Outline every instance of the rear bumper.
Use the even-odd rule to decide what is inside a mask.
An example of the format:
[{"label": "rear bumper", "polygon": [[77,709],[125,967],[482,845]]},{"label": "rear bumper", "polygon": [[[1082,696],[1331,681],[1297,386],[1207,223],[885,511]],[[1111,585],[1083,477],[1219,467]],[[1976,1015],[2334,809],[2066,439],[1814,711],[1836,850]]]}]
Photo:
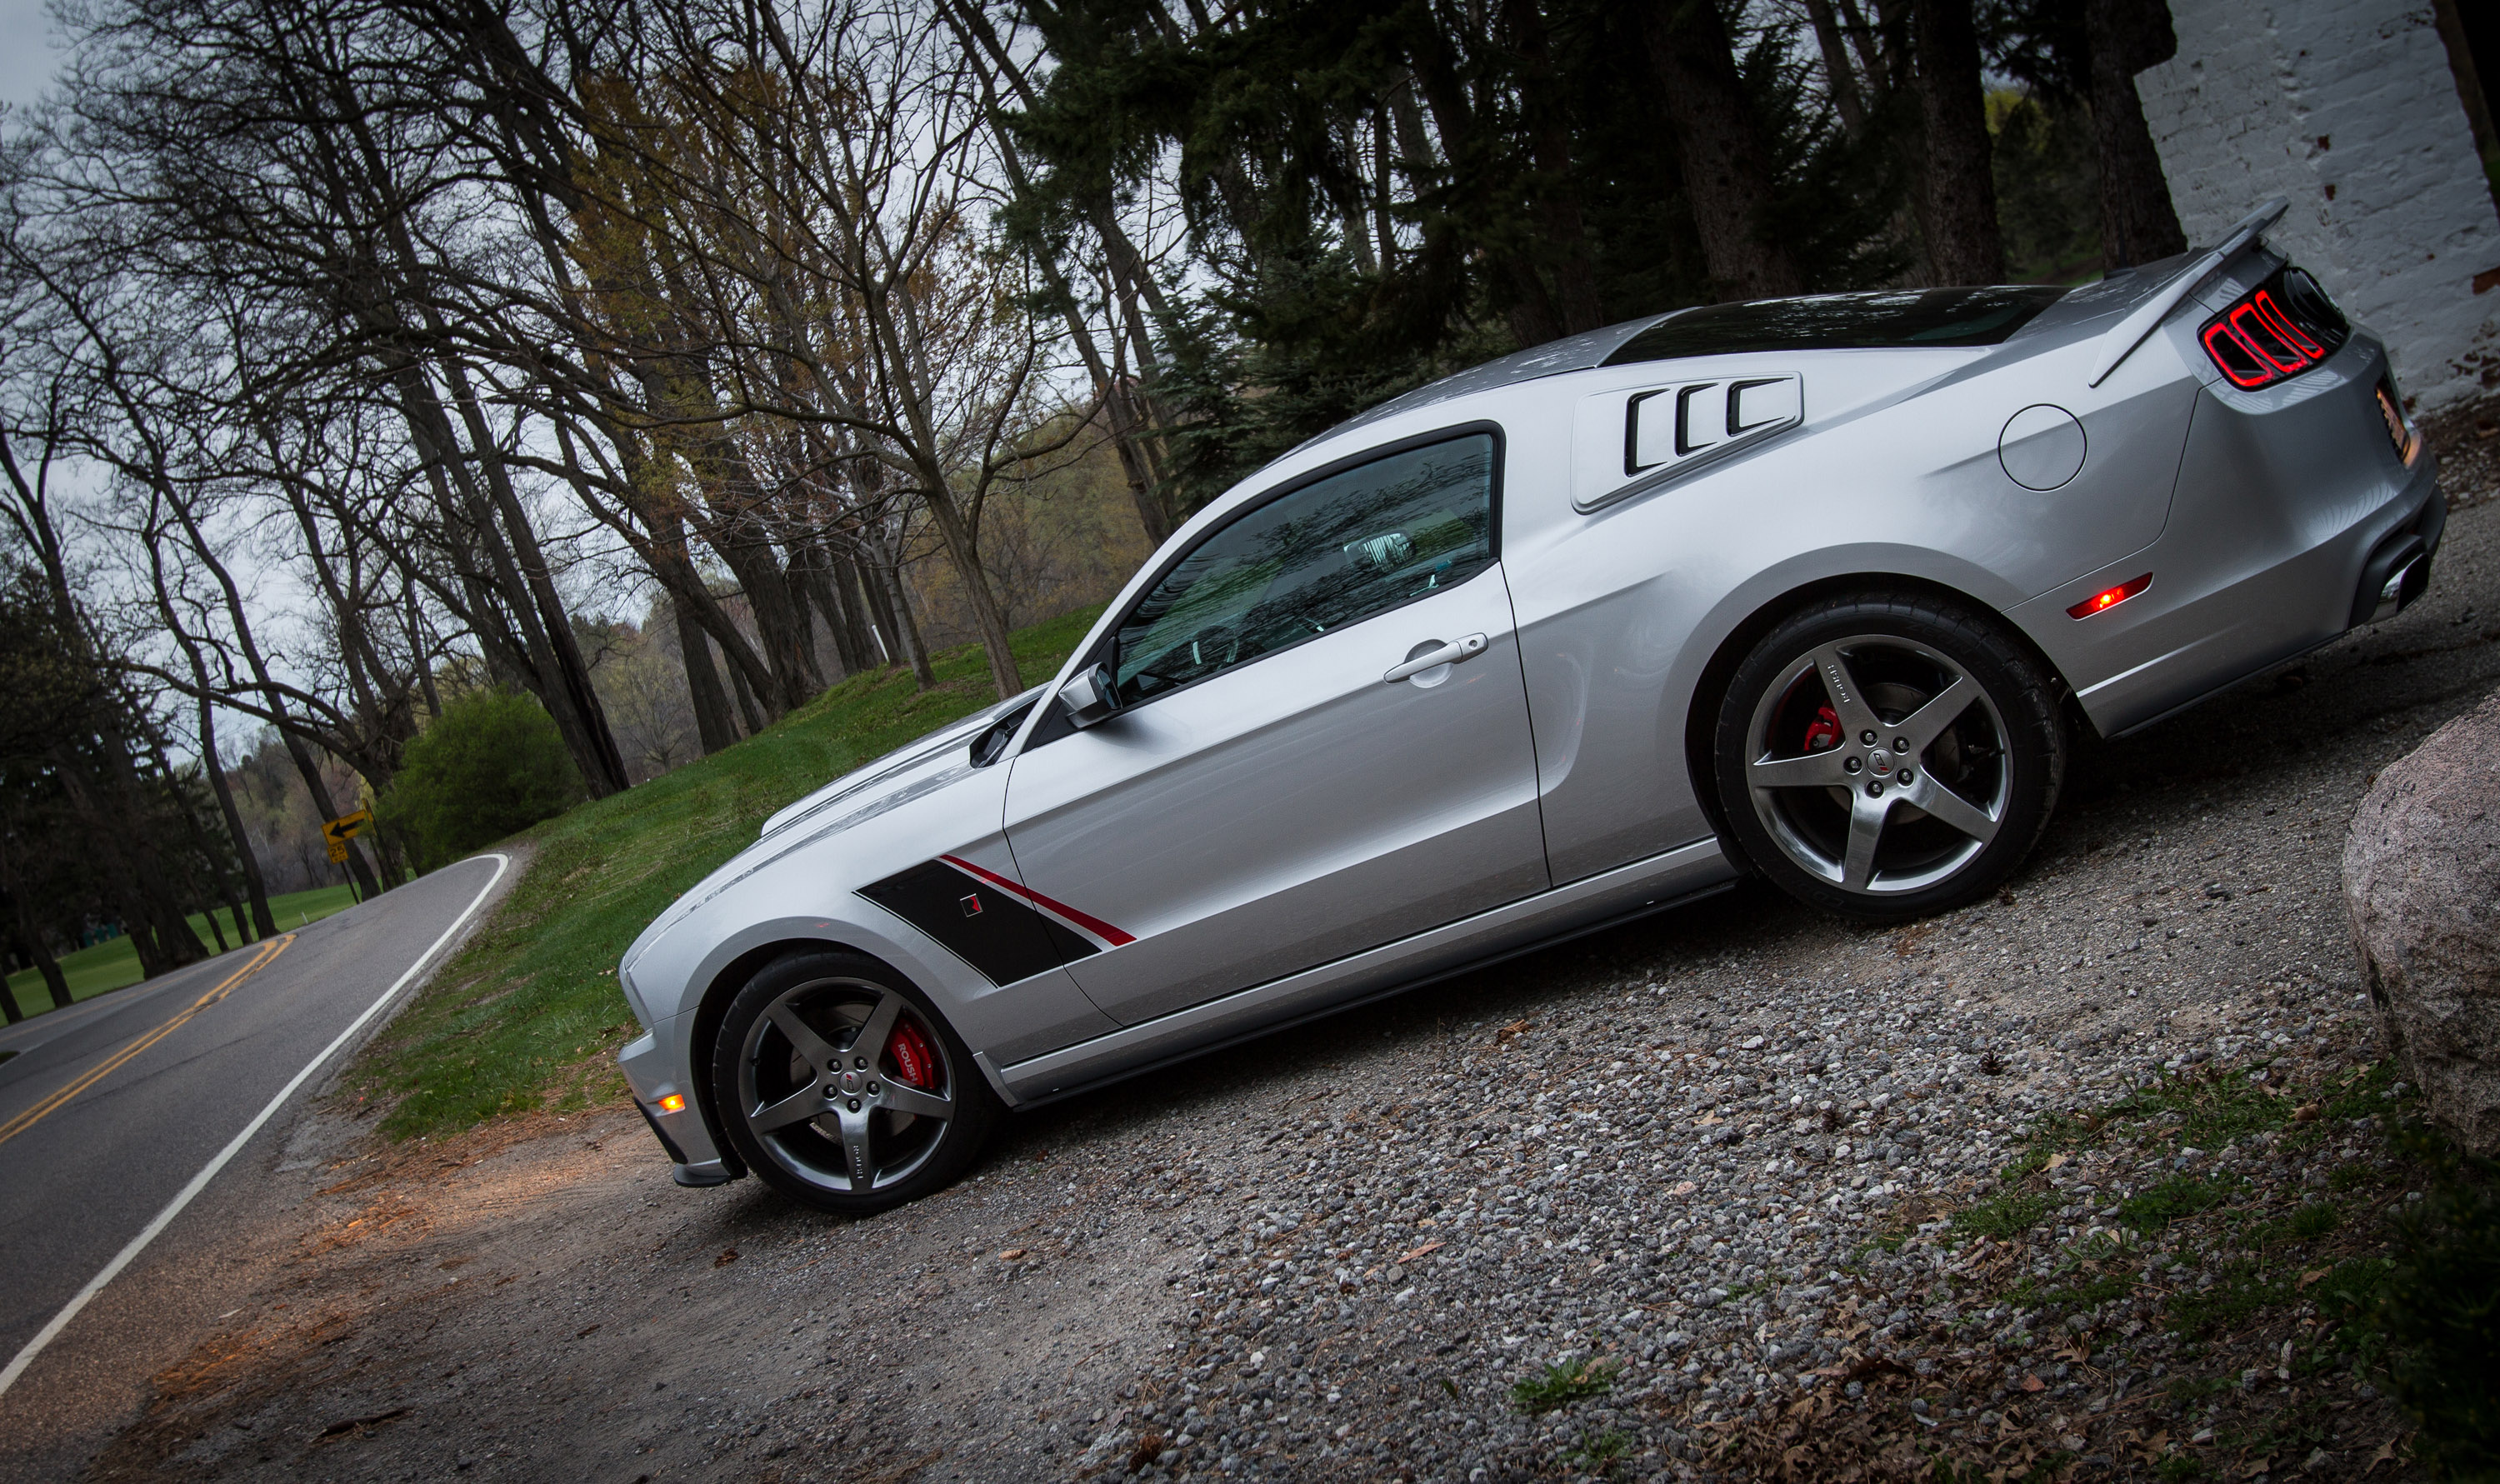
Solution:
[{"label": "rear bumper", "polygon": [[[2104,737],[2136,730],[2408,604],[2423,591],[2446,517],[2434,455],[2417,437],[2411,463],[2398,461],[2375,398],[2385,358],[2375,340],[2357,334],[2333,360],[2289,385],[2252,395],[2209,388],[2201,394],[2182,461],[2171,521],[2153,545],[2009,610],[2072,683],[2084,713]],[[2093,594],[2150,574],[2151,585],[2135,597],[2078,620],[2066,610]]]},{"label": "rear bumper", "polygon": [[[685,1074],[671,1039],[660,1033],[674,1028],[676,1022],[664,1022],[660,1031],[647,1033],[625,1046],[617,1057],[637,1106],[673,1164],[674,1181],[681,1186],[699,1188],[726,1183],[736,1175],[721,1157],[703,1115],[691,1078]],[[666,1109],[664,1101],[674,1096],[684,1100],[674,1110]]]},{"label": "rear bumper", "polygon": [[2354,596],[2349,626],[2355,627],[2389,617],[2419,598],[2427,589],[2431,566],[2447,522],[2448,509],[2446,499],[2435,489],[2417,518],[2380,542],[2363,565],[2362,577]]}]

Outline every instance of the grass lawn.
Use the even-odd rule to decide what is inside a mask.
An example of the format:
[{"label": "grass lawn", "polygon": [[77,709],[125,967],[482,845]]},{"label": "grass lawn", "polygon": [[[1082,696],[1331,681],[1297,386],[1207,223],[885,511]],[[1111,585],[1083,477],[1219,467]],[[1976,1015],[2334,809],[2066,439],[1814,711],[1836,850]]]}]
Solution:
[{"label": "grass lawn", "polygon": [[[74,1001],[81,1001],[142,981],[136,950],[125,936],[65,955],[59,961]],[[343,884],[271,898],[272,914],[281,932],[305,926],[354,905],[349,888]],[[49,990],[38,972],[30,969],[8,976],[8,989],[24,1014],[33,1015],[54,1008]],[[193,913],[189,922],[205,946],[215,952],[209,914]],[[241,939],[231,913],[221,908],[214,914],[230,947]]]},{"label": "grass lawn", "polygon": [[[756,737],[613,797],[579,806],[520,835],[538,854],[493,917],[364,1054],[349,1080],[360,1092],[393,1104],[382,1128],[396,1138],[460,1129],[504,1112],[578,1106],[624,1096],[611,1054],[637,1032],[613,976],[617,961],[634,937],[676,897],[751,841],[768,815],[826,781],[996,701],[981,651],[968,645],[936,658],[937,688],[919,692],[907,671],[880,672],[844,680]],[[1101,610],[1096,607],[1015,634],[1013,648],[1019,671],[1030,684],[1053,674]]]}]

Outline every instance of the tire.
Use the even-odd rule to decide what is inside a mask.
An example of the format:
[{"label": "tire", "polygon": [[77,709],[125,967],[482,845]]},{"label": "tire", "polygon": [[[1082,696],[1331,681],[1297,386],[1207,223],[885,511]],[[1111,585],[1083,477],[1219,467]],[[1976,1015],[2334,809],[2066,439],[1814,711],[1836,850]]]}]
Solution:
[{"label": "tire", "polygon": [[889,967],[862,954],[827,949],[796,951],[768,965],[740,989],[723,1015],[710,1051],[710,1091],[723,1132],[748,1168],[782,1195],[822,1211],[864,1216],[918,1198],[951,1183],[980,1151],[1000,1107],[964,1043],[919,990]]},{"label": "tire", "polygon": [[1868,921],[1901,921],[1953,908],[1998,887],[2036,843],[2054,808],[2066,766],[2068,741],[2056,678],[1996,622],[1963,607],[1923,594],[1868,592],[1825,599],[1780,622],[1740,663],[1720,705],[1712,748],[1713,782],[1729,833],[1744,859],[1792,897],[1827,910]]}]

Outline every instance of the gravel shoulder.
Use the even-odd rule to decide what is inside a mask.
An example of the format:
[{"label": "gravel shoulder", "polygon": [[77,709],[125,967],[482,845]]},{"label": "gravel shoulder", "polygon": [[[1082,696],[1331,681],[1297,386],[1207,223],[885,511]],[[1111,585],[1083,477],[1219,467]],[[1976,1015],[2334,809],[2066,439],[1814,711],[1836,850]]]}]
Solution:
[{"label": "gravel shoulder", "polygon": [[[1940,1453],[2004,1476],[2164,1477],[2363,1473],[2401,1427],[2336,1348],[2333,1279],[2405,1188],[2381,1131],[2402,1097],[2380,1071],[2337,891],[2345,822],[2378,770],[2500,683],[2500,502],[2458,498],[2433,593],[2415,609],[2133,740],[2083,747],[2050,838],[1998,899],[1901,930],[1843,925],[1751,887],[1013,1121],[974,1175],[938,1198],[858,1224],[795,1212],[753,1183],[680,1192],[632,1113],[504,1121],[446,1141],[380,1146],[339,1105],[298,1131],[293,1187],[266,1218],[290,1251],[92,1468],[94,1478],[882,1479],[1912,1476]],[[2393,1450],[2369,1477],[2409,1477]]]}]

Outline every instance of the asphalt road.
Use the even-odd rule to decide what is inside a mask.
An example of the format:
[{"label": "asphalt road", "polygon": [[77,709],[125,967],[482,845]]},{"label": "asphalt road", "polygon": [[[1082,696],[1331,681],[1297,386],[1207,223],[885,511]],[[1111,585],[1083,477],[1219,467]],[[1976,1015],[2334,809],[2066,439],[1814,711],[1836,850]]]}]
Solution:
[{"label": "asphalt road", "polygon": [[[1,1033],[0,1115],[0,1361],[1,1384],[0,1480],[65,1477],[145,1401],[145,1387],[232,1303],[247,1254],[237,1234],[257,1227],[254,1199],[280,1163],[289,1130],[318,1087],[384,1019],[378,1003],[440,958],[512,877],[494,857],[457,864],[319,923]],[[25,1349],[207,1171],[211,1175],[174,1218],[29,1359]]]}]

